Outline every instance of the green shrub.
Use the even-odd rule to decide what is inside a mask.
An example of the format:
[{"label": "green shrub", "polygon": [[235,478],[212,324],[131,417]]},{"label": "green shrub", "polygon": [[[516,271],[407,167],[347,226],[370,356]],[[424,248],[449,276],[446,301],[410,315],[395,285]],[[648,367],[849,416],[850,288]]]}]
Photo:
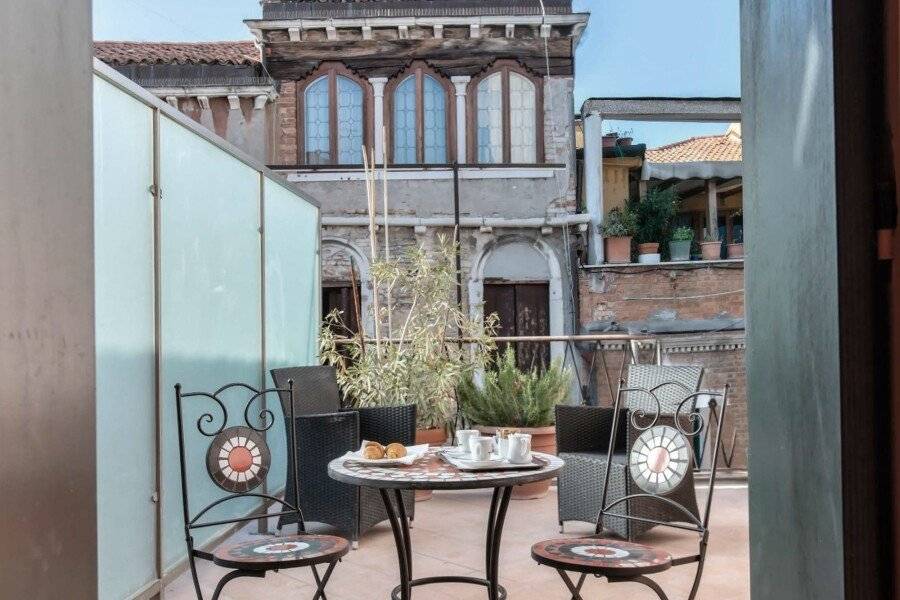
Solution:
[{"label": "green shrub", "polygon": [[627,208],[613,208],[606,216],[601,226],[601,232],[604,237],[626,237],[633,236],[636,228],[636,219],[634,213]]},{"label": "green shrub", "polygon": [[517,367],[515,353],[510,346],[506,350],[498,359],[496,369],[488,369],[483,376],[483,384],[480,388],[470,373],[462,379],[457,389],[460,408],[464,417],[474,425],[505,427],[543,427],[554,424],[554,407],[565,400],[569,392],[572,373],[557,359],[541,373],[537,368],[525,373]]},{"label": "green shrub", "polygon": [[642,199],[629,201],[629,208],[636,216],[635,242],[639,244],[661,242],[669,239],[671,221],[677,213],[679,205],[679,199],[673,187],[664,189],[656,188],[650,190]]},{"label": "green shrub", "polygon": [[675,229],[672,234],[672,241],[693,241],[694,237],[694,231],[691,227],[683,226]]}]

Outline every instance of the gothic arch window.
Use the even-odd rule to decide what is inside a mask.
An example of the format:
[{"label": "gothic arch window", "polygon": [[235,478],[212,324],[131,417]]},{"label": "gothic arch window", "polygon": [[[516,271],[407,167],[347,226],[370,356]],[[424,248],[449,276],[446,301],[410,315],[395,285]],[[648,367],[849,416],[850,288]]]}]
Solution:
[{"label": "gothic arch window", "polygon": [[450,160],[452,149],[452,126],[453,108],[451,88],[447,81],[421,62],[413,65],[390,83],[386,94],[389,103],[388,118],[388,150],[392,164],[445,164]]},{"label": "gothic arch window", "polygon": [[359,78],[340,64],[324,64],[298,86],[299,159],[302,164],[362,164],[362,146],[369,143],[369,116],[371,112],[372,94],[367,82]]},{"label": "gothic arch window", "polygon": [[540,78],[531,75],[513,61],[498,61],[492,69],[472,80],[468,96],[472,115],[470,131],[471,147],[468,160],[482,164],[530,164],[543,162],[543,92]]}]

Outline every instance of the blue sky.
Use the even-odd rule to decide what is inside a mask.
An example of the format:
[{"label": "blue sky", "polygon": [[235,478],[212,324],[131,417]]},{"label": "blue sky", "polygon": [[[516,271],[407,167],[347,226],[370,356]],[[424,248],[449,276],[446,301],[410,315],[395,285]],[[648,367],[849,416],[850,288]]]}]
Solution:
[{"label": "blue sky", "polygon": [[[585,98],[595,96],[736,96],[740,95],[739,0],[573,0],[577,10],[592,12],[591,22],[577,52],[576,111]],[[249,35],[241,19],[260,16],[258,0],[94,0],[94,31],[96,39],[178,41],[247,39]],[[726,127],[720,124],[606,122],[606,130],[630,131],[637,141],[656,146],[692,136],[723,132]]]}]

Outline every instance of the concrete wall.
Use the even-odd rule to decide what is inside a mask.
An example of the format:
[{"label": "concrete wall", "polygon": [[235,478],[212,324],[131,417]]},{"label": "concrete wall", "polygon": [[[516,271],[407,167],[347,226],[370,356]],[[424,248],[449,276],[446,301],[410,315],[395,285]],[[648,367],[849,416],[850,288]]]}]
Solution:
[{"label": "concrete wall", "polygon": [[[745,220],[747,243],[754,249],[747,257],[748,392],[753,408],[750,413],[750,488],[751,586],[754,599],[826,600],[844,597],[845,575],[841,451],[841,377],[838,296],[838,272],[835,151],[833,1],[812,0],[746,1],[741,3]],[[862,142],[868,132],[856,132]]]},{"label": "concrete wall", "polygon": [[[34,0],[0,3],[5,48],[16,50],[0,53],[0,73],[20,73],[0,89],[0,107],[5,125],[0,151],[0,232],[0,422],[0,473],[3,483],[0,498],[3,532],[0,544],[0,593],[5,598],[89,600],[97,596],[95,437],[93,183],[91,62],[91,0]],[[52,35],[35,35],[51,27]]]}]

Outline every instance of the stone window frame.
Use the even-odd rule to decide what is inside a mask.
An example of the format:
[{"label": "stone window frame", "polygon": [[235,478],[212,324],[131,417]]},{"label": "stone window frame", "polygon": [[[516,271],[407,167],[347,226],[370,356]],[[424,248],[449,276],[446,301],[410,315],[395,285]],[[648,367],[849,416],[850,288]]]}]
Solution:
[{"label": "stone window frame", "polygon": [[[510,98],[510,73],[515,73],[524,77],[535,85],[535,148],[536,164],[541,165],[546,163],[544,135],[544,100],[543,77],[532,73],[515,60],[501,59],[494,62],[491,66],[472,78],[469,84],[467,94],[467,111],[470,116],[467,120],[467,161],[472,164],[511,164]],[[503,159],[501,163],[478,163],[478,87],[481,82],[497,73],[501,73],[502,83],[503,147]]]},{"label": "stone window frame", "polygon": [[424,164],[424,77],[428,75],[435,79],[442,87],[445,93],[446,163],[451,163],[456,155],[457,149],[455,88],[450,79],[431,67],[424,61],[414,61],[404,70],[392,77],[385,88],[385,97],[384,122],[386,130],[385,158],[390,165],[394,163],[394,101],[396,89],[411,76],[416,76],[417,147],[416,154],[418,164]]},{"label": "stone window frame", "polygon": [[339,161],[336,155],[338,146],[338,116],[337,93],[337,76],[344,76],[361,86],[363,93],[363,143],[366,148],[371,148],[373,144],[374,116],[374,92],[369,81],[357,74],[340,62],[324,62],[302,79],[296,82],[296,102],[297,108],[296,119],[297,129],[298,165],[307,165],[305,146],[306,141],[305,96],[307,88],[324,76],[328,76],[329,98],[329,145],[331,157],[330,165],[338,165]]}]

